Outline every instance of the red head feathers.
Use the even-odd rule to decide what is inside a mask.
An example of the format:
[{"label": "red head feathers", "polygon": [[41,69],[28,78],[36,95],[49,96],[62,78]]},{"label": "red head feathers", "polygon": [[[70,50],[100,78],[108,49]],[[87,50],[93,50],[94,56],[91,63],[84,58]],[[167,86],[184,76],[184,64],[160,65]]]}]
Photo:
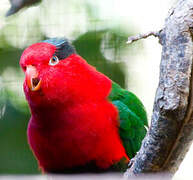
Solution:
[{"label": "red head feathers", "polygon": [[110,90],[111,82],[107,77],[102,74],[98,72],[76,53],[72,45],[65,39],[60,39],[54,38],[40,43],[34,44],[25,50],[21,57],[20,64],[26,75],[26,78],[24,84],[24,89],[28,100],[32,105],[34,100],[36,105],[46,104],[55,103],[53,104],[73,103],[73,101],[81,101],[81,99],[98,99],[103,98],[107,96]]}]

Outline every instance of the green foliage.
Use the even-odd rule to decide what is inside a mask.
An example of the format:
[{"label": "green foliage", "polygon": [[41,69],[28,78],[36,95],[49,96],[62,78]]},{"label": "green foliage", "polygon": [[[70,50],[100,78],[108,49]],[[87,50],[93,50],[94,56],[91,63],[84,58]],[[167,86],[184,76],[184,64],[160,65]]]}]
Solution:
[{"label": "green foliage", "polygon": [[16,174],[27,173],[38,173],[37,163],[33,156],[31,151],[28,146],[26,133],[27,125],[29,117],[29,112],[28,114],[22,113],[20,112],[11,105],[9,101],[7,101],[5,114],[1,120],[0,123],[0,141],[1,145],[0,152],[0,164],[0,173],[7,174],[12,173]]}]

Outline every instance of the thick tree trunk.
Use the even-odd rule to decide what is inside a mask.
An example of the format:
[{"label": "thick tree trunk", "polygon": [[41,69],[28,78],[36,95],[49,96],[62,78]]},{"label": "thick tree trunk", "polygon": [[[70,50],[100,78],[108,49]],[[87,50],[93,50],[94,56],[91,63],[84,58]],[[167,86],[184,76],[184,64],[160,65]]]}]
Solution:
[{"label": "thick tree trunk", "polygon": [[159,33],[159,38],[162,45],[162,55],[160,67],[160,77],[155,99],[153,113],[150,128],[143,142],[140,150],[130,164],[130,167],[125,174],[127,176],[135,175],[148,172],[168,172],[174,174],[177,170],[185,155],[188,150],[193,139],[193,85],[192,72],[193,44],[192,40],[193,24],[193,0],[179,0],[174,8],[173,7],[165,21],[165,27]]}]

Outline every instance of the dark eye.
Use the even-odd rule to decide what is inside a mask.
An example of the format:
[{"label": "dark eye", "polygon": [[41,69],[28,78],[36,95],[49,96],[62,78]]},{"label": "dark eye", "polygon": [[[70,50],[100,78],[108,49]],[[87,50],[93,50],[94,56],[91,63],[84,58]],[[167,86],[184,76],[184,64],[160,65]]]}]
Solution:
[{"label": "dark eye", "polygon": [[49,61],[49,65],[53,66],[59,63],[59,60],[57,56],[53,56]]}]

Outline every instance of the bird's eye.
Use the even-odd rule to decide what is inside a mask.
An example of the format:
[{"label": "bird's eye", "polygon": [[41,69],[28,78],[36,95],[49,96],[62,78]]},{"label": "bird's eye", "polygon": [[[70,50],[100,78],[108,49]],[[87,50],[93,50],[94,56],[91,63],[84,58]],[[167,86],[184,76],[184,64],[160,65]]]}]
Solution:
[{"label": "bird's eye", "polygon": [[59,63],[59,60],[57,56],[53,56],[49,61],[49,65],[53,66]]}]

